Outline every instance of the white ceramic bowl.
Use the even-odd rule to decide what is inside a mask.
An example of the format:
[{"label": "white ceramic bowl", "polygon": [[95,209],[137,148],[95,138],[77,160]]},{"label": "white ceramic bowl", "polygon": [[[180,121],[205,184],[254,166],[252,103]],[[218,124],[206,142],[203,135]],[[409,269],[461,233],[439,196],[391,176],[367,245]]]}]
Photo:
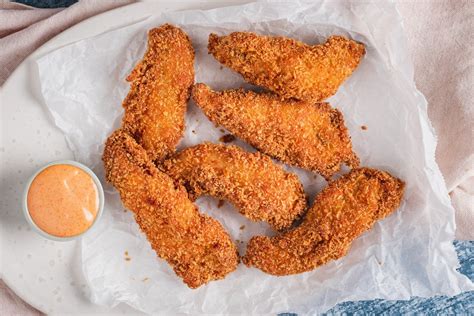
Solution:
[{"label": "white ceramic bowl", "polygon": [[[31,176],[26,184],[22,199],[22,204],[23,212],[27,221],[32,228],[41,235],[46,238],[51,240],[58,241],[69,241],[74,240],[81,237],[89,231],[99,220],[102,215],[104,204],[104,193],[102,185],[100,181],[93,171],[86,166],[78,162],[70,160],[63,160],[51,162],[47,164],[39,169]],[[27,200],[28,192],[30,188],[32,182],[40,172],[49,167],[55,165],[62,165],[60,164],[74,166],[84,171],[90,175],[97,187],[99,198],[99,207],[95,218],[93,222],[88,229],[81,233],[73,236],[65,237],[60,237],[52,235],[39,228],[33,220],[30,214],[28,209]]]}]

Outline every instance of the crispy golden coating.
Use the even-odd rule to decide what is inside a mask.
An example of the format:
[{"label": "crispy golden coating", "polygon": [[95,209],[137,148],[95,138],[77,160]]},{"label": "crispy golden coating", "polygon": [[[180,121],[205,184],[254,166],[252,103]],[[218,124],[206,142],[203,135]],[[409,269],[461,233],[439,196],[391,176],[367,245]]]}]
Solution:
[{"label": "crispy golden coating", "polygon": [[326,178],[328,178],[340,169],[340,164],[345,163],[351,167],[358,167],[359,160],[352,150],[351,141],[341,113],[326,103],[312,104],[303,101],[289,100],[283,100],[271,93],[257,93],[252,91],[236,90],[229,90],[221,92],[215,92],[203,84],[195,84],[192,94],[194,100],[212,122],[223,126],[236,136],[244,140],[264,153],[269,155],[288,164],[318,172]]},{"label": "crispy golden coating", "polygon": [[182,186],[178,185],[169,177],[157,169],[148,157],[144,149],[136,143],[134,139],[122,130],[118,130],[109,137],[106,143],[103,158],[107,180],[112,183],[119,192],[124,206],[134,212],[136,221],[158,255],[167,261],[190,288],[196,288],[213,280],[222,279],[229,273],[235,270],[239,261],[236,247],[219,222],[207,216],[199,214],[198,210],[189,199],[185,190]]},{"label": "crispy golden coating", "polygon": [[338,259],[345,255],[354,239],[372,227],[374,223],[392,213],[399,206],[404,190],[404,182],[384,172],[368,168],[354,169],[348,174],[333,182],[318,195],[314,204],[307,214],[301,225],[293,230],[272,238],[261,236],[254,237],[250,240],[243,261],[249,267],[254,266],[269,274],[278,275],[289,275],[309,271],[332,260]]},{"label": "crispy golden coating", "polygon": [[303,188],[296,175],[286,172],[279,166],[273,163],[270,158],[259,153],[249,153],[236,146],[227,146],[219,144],[206,143],[185,149],[163,163],[162,168],[168,175],[177,180],[185,186],[192,200],[202,195],[209,195],[230,201],[243,215],[254,221],[267,221],[273,228],[280,230],[288,227],[304,212],[306,205],[306,201]]},{"label": "crispy golden coating", "polygon": [[174,152],[177,144],[183,135],[186,105],[194,79],[194,51],[189,38],[182,30],[166,23],[160,27],[150,30],[148,34],[148,49],[143,58],[135,67],[127,79],[131,85],[129,93],[123,103],[125,111],[122,126],[147,152],[151,160],[159,162]]},{"label": "crispy golden coating", "polygon": [[311,102],[319,102],[335,94],[338,88],[352,73],[358,65],[365,52],[364,45],[341,36],[330,36],[325,44],[311,46],[293,39],[282,37],[261,36],[250,32],[234,32],[229,35],[220,37],[214,34],[209,35],[208,50],[218,61],[242,75],[244,79],[250,83],[266,87],[284,98],[294,98]]}]

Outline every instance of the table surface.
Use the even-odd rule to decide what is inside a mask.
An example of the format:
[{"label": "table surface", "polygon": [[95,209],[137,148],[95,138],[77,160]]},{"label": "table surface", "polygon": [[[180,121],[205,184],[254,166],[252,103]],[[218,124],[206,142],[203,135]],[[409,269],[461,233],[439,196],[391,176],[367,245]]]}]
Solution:
[{"label": "table surface", "polygon": [[[326,315],[346,314],[381,314],[408,313],[451,314],[474,314],[474,291],[470,291],[452,297],[444,296],[440,296],[429,298],[413,298],[407,301],[376,300],[355,302],[345,302],[339,304],[327,312]],[[455,241],[454,243],[460,262],[460,266],[459,271],[467,276],[474,282],[474,241]],[[70,6],[78,0],[17,0],[16,2],[43,8],[52,8]]]}]

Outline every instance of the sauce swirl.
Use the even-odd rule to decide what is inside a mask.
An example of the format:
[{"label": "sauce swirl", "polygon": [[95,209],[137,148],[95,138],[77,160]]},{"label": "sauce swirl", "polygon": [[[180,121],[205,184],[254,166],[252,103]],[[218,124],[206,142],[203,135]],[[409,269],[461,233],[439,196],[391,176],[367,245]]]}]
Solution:
[{"label": "sauce swirl", "polygon": [[59,164],[50,166],[41,171],[33,180],[29,188],[27,195],[27,205],[28,211],[34,223],[42,230],[51,235],[59,237],[71,237],[82,233],[90,227],[96,218],[99,208],[99,194],[97,186],[92,177],[86,172],[78,167],[66,164]]}]

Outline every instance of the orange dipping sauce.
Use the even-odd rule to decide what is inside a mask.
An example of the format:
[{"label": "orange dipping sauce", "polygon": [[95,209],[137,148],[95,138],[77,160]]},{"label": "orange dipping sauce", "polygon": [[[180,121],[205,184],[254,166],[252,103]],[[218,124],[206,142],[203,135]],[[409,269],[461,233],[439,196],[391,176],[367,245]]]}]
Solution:
[{"label": "orange dipping sauce", "polygon": [[27,205],[28,211],[34,223],[42,230],[51,235],[59,237],[71,237],[85,232],[93,223],[99,210],[99,194],[97,186],[92,177],[86,172],[78,167],[66,164],[50,165],[40,172],[33,180],[29,188],[27,196]]}]

